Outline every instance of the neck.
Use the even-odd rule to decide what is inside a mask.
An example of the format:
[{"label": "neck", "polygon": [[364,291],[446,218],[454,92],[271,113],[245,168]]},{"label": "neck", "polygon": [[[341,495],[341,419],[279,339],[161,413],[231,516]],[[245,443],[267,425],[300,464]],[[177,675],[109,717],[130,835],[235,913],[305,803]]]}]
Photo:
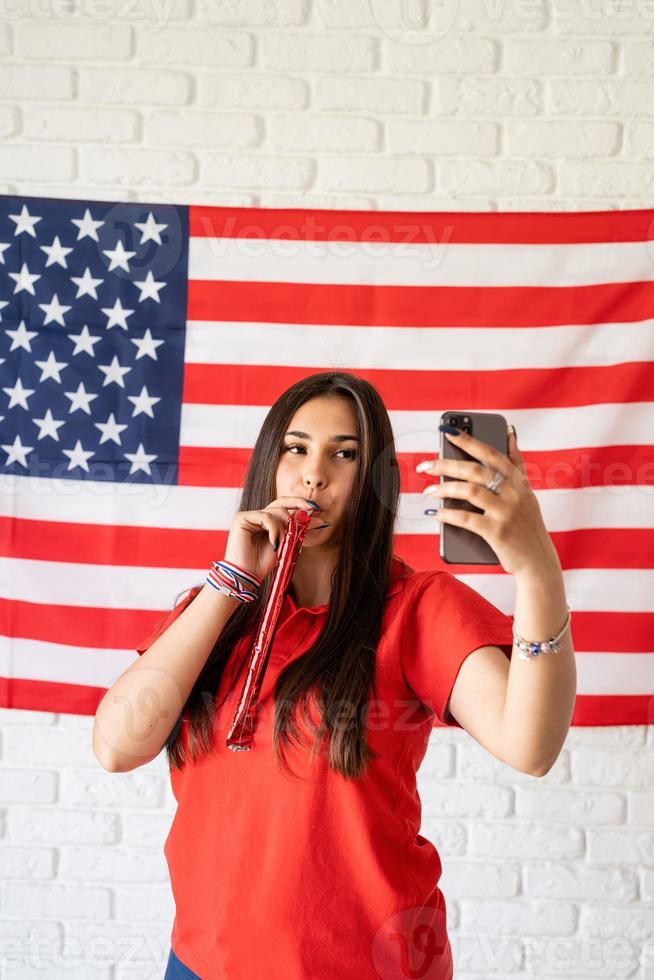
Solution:
[{"label": "neck", "polygon": [[319,553],[319,549],[315,548],[308,551],[303,550],[298,558],[293,574],[290,587],[297,607],[312,607],[329,603],[331,591],[331,576],[338,557],[337,552],[332,549],[325,553]]}]

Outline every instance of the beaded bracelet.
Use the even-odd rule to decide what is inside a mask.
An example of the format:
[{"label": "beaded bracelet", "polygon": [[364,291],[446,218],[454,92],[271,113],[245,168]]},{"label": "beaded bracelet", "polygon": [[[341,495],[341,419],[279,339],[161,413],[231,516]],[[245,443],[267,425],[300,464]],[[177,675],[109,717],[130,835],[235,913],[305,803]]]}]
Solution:
[{"label": "beaded bracelet", "polygon": [[531,660],[541,653],[558,652],[561,647],[560,639],[568,625],[571,618],[571,611],[569,606],[566,606],[567,612],[566,620],[560,631],[553,637],[548,640],[539,642],[527,640],[521,637],[513,630],[514,645],[518,647],[518,658],[524,660]]},{"label": "beaded bracelet", "polygon": [[237,599],[241,602],[250,602],[257,598],[258,590],[262,583],[262,579],[232,563],[224,561],[211,562],[211,569],[205,581],[218,591],[224,594]]}]

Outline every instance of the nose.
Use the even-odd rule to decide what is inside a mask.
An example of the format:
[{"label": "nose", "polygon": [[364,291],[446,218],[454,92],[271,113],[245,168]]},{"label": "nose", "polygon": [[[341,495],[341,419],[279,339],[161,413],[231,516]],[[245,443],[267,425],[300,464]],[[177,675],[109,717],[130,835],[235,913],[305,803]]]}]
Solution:
[{"label": "nose", "polygon": [[305,455],[302,460],[302,481],[304,488],[304,495],[307,497],[316,497],[322,492],[327,484],[327,474],[321,457]]}]

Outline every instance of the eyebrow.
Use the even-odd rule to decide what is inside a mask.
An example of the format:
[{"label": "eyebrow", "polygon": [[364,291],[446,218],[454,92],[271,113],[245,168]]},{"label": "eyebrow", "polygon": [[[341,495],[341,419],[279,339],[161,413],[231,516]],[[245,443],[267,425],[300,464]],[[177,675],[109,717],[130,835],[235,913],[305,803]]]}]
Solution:
[{"label": "eyebrow", "polygon": [[[340,442],[352,440],[353,441],[359,441],[358,436],[340,434],[331,437],[331,442]],[[293,430],[285,433],[286,436],[293,436],[309,440],[310,441],[312,437],[308,433],[297,430]]]}]

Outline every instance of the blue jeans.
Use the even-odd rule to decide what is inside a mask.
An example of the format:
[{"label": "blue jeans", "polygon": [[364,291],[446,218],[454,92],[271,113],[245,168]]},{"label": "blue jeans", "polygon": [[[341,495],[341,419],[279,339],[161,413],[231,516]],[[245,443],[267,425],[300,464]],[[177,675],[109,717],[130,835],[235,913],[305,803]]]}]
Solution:
[{"label": "blue jeans", "polygon": [[171,947],[167,964],[164,980],[201,980],[201,978],[182,963],[176,955]]}]

